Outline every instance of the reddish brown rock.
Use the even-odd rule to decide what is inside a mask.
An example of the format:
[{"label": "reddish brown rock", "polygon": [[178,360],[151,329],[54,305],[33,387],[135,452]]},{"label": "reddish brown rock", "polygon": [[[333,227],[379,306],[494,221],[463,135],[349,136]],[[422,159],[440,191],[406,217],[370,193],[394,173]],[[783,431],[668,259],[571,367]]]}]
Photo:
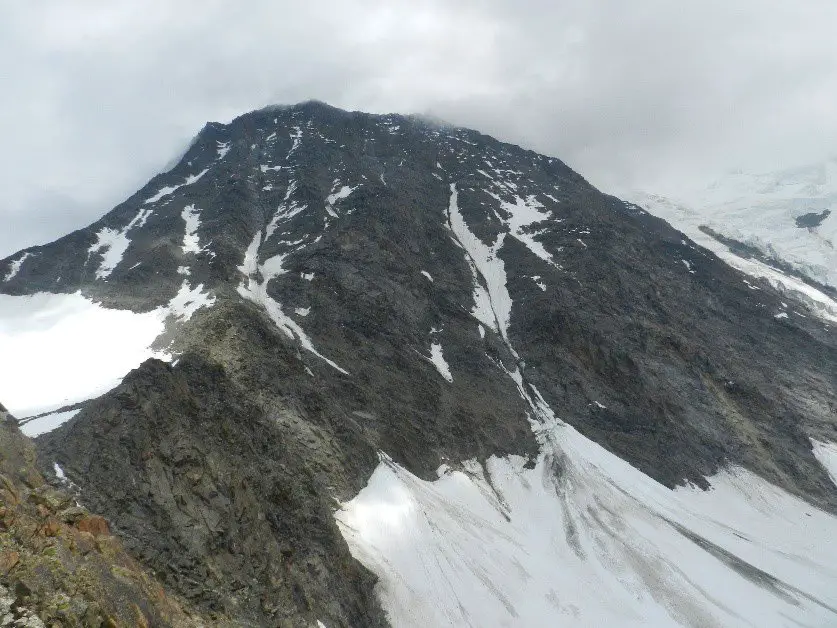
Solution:
[{"label": "reddish brown rock", "polygon": [[103,517],[96,515],[91,515],[80,520],[76,523],[76,527],[83,532],[88,532],[96,537],[110,534],[108,525]]},{"label": "reddish brown rock", "polygon": [[59,521],[53,517],[50,517],[49,519],[43,527],[42,530],[43,535],[49,537],[53,537],[58,535],[61,529],[61,525]]},{"label": "reddish brown rock", "polygon": [[7,551],[0,553],[0,574],[6,575],[19,563],[20,557],[19,553],[15,551]]}]

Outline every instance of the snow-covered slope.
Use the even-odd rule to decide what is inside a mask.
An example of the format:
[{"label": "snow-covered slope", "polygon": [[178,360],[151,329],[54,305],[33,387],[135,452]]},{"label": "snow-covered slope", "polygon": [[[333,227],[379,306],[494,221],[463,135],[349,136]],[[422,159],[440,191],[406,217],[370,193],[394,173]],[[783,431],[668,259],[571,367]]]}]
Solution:
[{"label": "snow-covered slope", "polygon": [[[167,353],[152,350],[152,344],[165,330],[166,322],[187,321],[199,308],[211,306],[215,301],[200,285],[194,288],[184,281],[180,291],[167,305],[146,313],[107,308],[77,293],[65,294],[40,293],[18,296],[0,294],[0,356],[0,394],[10,411],[21,419],[84,401],[104,393],[116,386],[124,375],[152,356],[167,358]],[[51,419],[40,422],[39,434],[61,425],[54,414]],[[62,413],[63,420],[68,420],[73,414]]]},{"label": "snow-covered slope", "polygon": [[[837,533],[837,518],[810,506],[744,469],[732,467],[710,478],[710,491],[690,487],[667,489],[560,420],[535,386],[527,381],[524,362],[512,372],[499,361],[495,365],[511,379],[530,410],[529,417],[541,450],[534,466],[519,456],[463,461],[457,468],[441,467],[436,482],[422,481],[384,454],[368,485],[335,515],[354,556],[379,577],[377,592],[394,626],[550,627],[555,626],[786,626],[789,622],[820,627],[834,621],[837,604],[837,546],[829,542]],[[459,212],[457,188],[452,184],[447,222],[470,263],[475,287],[475,319],[497,328],[512,355],[518,355],[505,330],[513,304],[506,288],[506,269],[495,251],[480,242]],[[816,453],[831,473],[834,445],[814,442]]]},{"label": "snow-covered slope", "polygon": [[394,626],[550,627],[555,626],[743,626],[832,625],[837,601],[837,520],[742,469],[731,469],[711,478],[711,489],[705,492],[691,487],[673,490],[663,487],[559,421],[542,428],[543,449],[534,468],[527,468],[523,458],[491,458],[483,465],[470,460],[457,469],[443,468],[436,482],[423,481],[385,457],[364,490],[336,515],[353,554],[380,577],[378,592]]},{"label": "snow-covered slope", "polygon": [[[766,174],[732,173],[704,189],[667,197],[641,192],[628,193],[623,195],[652,213],[666,220],[704,246],[716,252],[729,263],[754,276],[767,278],[773,286],[782,286],[811,300],[833,320],[837,313],[835,293],[811,287],[805,288],[799,280],[781,269],[789,269],[820,284],[837,290],[837,166],[837,156],[823,163]],[[744,259],[711,234],[716,234],[750,247],[772,266],[774,261],[778,269],[752,258]]]}]

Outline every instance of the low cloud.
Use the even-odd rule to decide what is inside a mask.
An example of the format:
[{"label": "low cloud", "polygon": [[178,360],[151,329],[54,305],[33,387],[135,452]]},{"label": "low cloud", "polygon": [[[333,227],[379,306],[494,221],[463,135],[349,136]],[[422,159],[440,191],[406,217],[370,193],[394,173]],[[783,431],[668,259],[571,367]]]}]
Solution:
[{"label": "low cloud", "polygon": [[3,78],[0,167],[0,216],[15,227],[0,233],[0,257],[32,244],[50,240],[97,218],[159,170],[207,120],[224,121],[259,106],[317,98],[349,109],[428,113],[561,158],[607,191],[639,186],[671,194],[682,186],[700,185],[728,168],[772,169],[817,159],[833,150],[837,136],[837,41],[830,30],[837,21],[837,5],[827,0],[792,3],[777,0],[703,1],[637,0],[628,4],[595,0],[501,2],[497,0],[430,1],[336,0],[311,3],[134,0],[54,2],[35,0],[6,8],[0,27],[0,74]]}]

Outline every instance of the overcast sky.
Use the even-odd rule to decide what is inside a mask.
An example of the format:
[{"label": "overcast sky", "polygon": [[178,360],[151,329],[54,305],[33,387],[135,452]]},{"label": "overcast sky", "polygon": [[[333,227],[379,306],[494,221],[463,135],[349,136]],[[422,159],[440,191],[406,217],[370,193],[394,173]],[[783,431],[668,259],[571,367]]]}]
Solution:
[{"label": "overcast sky", "polygon": [[728,169],[770,170],[817,160],[837,151],[837,2],[830,0],[339,0],[296,2],[274,0],[0,0],[0,221],[0,258],[31,244],[42,243],[91,222],[136,189],[180,151],[207,120],[227,121],[236,115],[271,103],[290,103],[315,98],[346,108],[380,112],[428,113],[561,158],[605,191],[636,187],[668,193],[710,181]]}]

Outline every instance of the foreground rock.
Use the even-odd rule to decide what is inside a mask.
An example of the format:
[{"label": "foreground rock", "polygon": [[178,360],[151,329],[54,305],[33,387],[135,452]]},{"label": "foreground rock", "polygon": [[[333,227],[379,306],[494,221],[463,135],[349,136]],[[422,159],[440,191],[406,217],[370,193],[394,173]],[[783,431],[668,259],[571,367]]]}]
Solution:
[{"label": "foreground rock", "polygon": [[[330,626],[382,626],[385,622],[372,593],[374,577],[353,560],[333,521],[334,492],[340,479],[333,476],[335,448],[326,431],[304,424],[289,411],[271,415],[247,399],[221,367],[195,355],[186,355],[174,366],[152,359],[130,374],[119,388],[93,403],[63,430],[40,438],[43,461],[58,460],[71,480],[83,484],[86,504],[107,514],[132,554],[162,576],[165,582],[212,617],[230,617],[235,625],[307,627],[326,617]],[[376,461],[374,451],[359,449],[354,454],[371,468]]]},{"label": "foreground rock", "polygon": [[47,483],[35,466],[36,458],[33,442],[21,434],[14,419],[0,405],[0,626],[167,626],[184,627],[204,625],[203,619],[191,613],[175,598],[168,596],[157,580],[126,553],[120,540],[112,535],[106,520],[77,505],[69,485],[59,488]]}]

